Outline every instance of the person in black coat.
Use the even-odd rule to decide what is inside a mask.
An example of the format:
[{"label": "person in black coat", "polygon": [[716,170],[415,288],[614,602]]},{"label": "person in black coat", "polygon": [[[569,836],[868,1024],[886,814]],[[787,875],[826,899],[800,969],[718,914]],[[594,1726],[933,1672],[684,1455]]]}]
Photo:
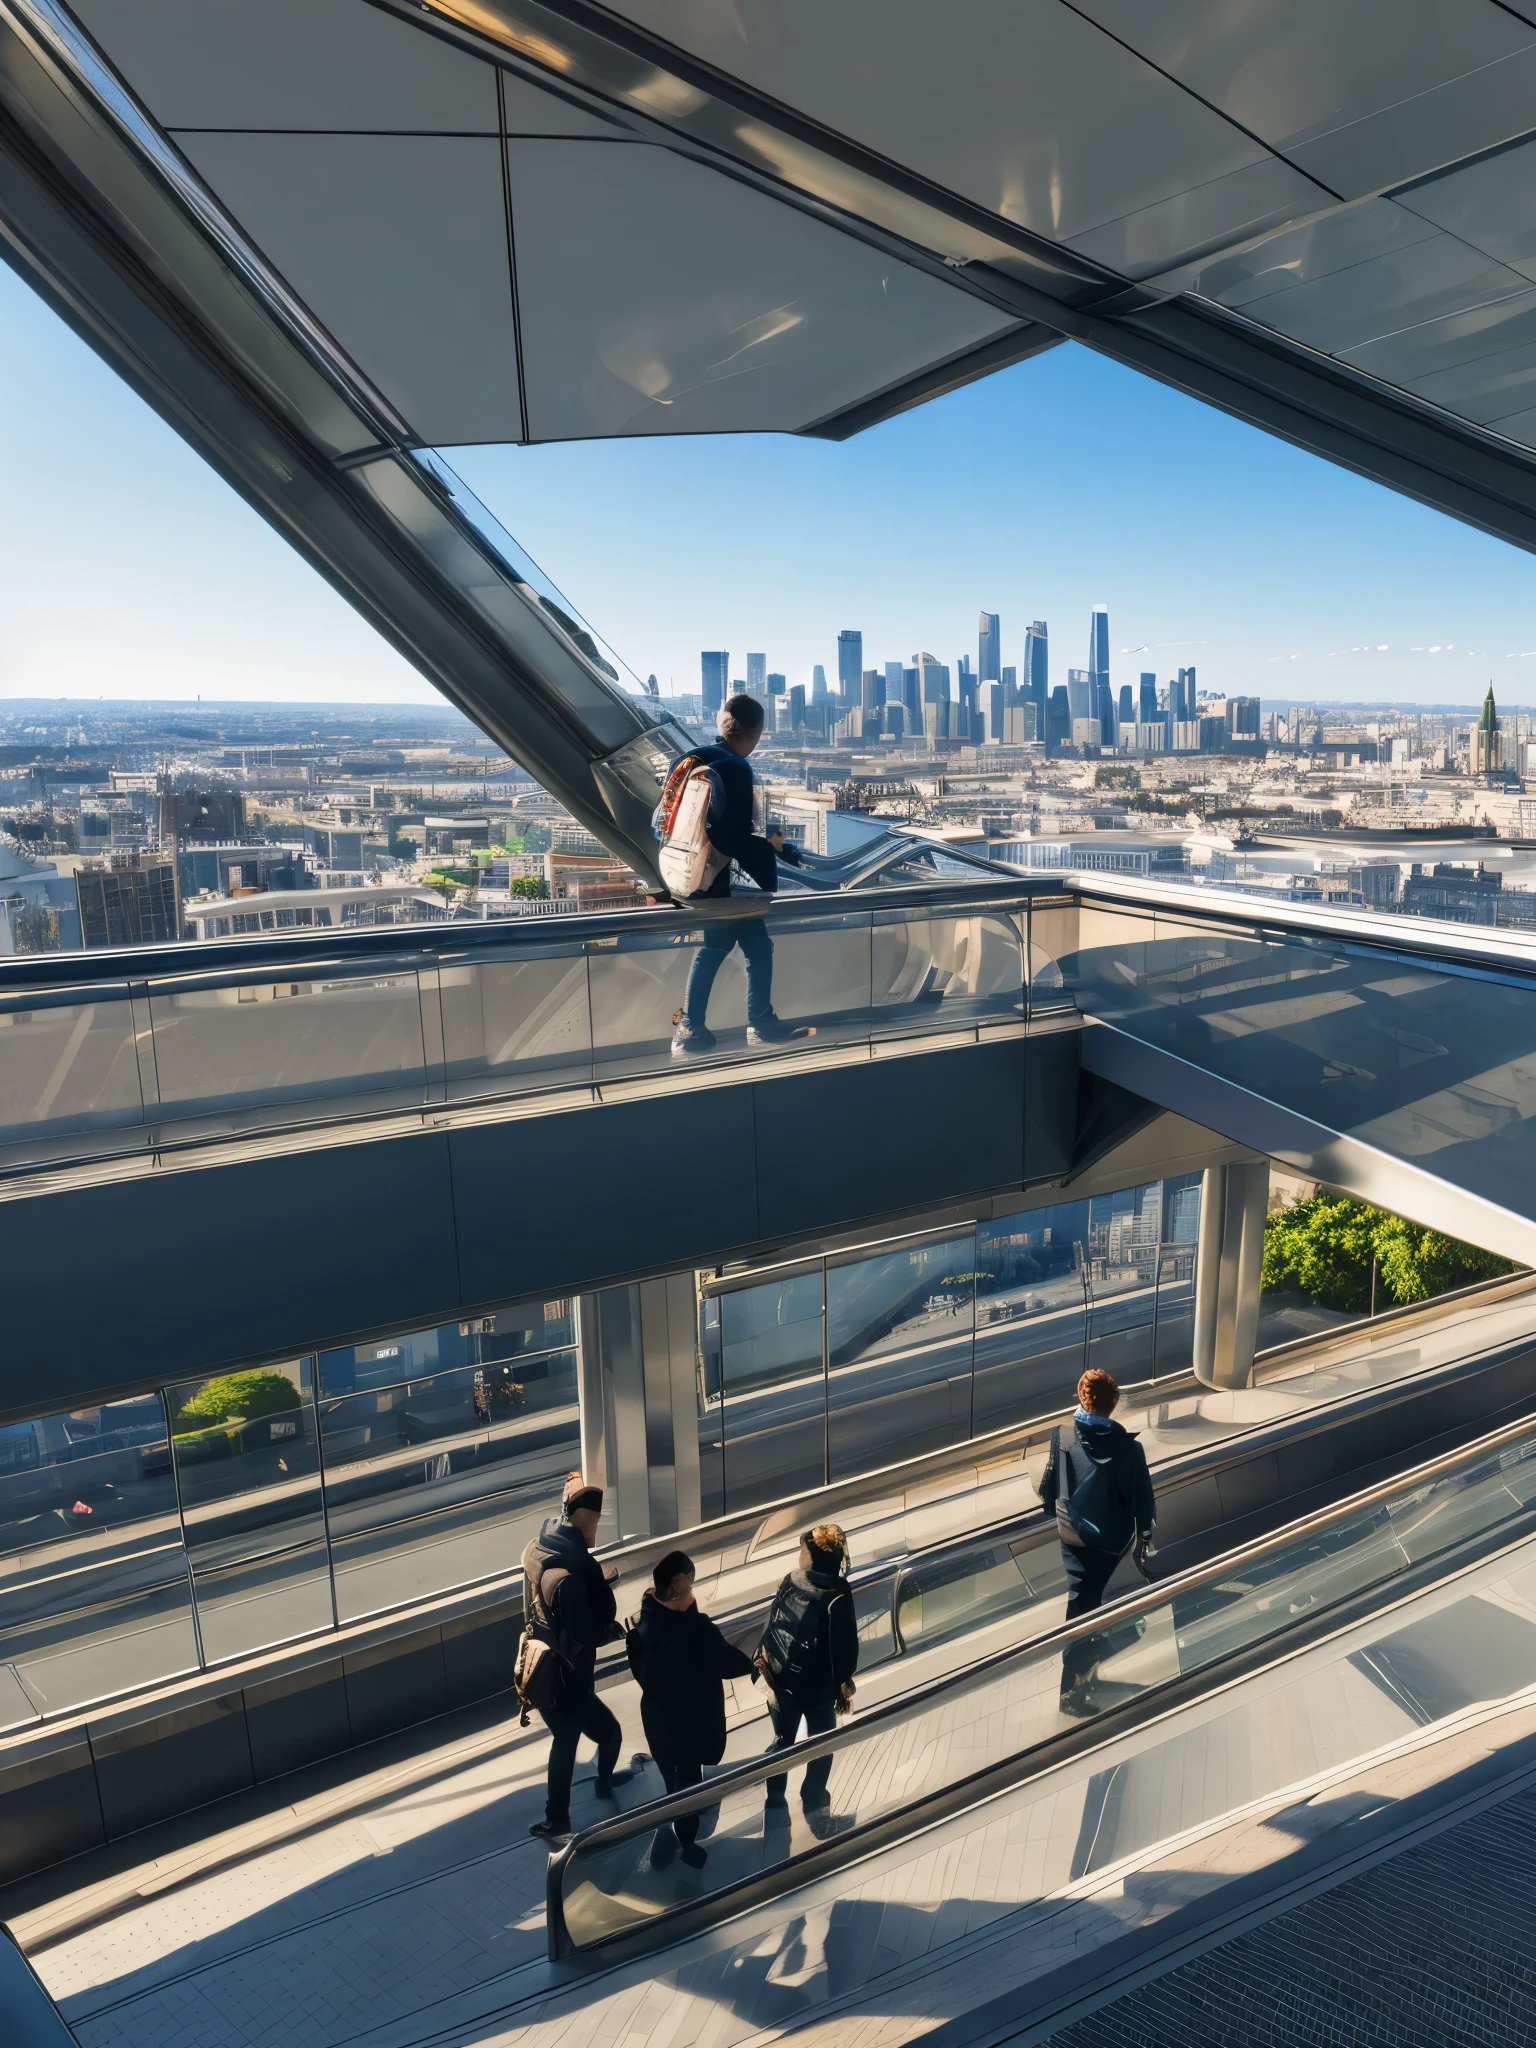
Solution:
[{"label": "person in black coat", "polygon": [[[1056,1520],[1069,1594],[1065,1617],[1069,1621],[1098,1608],[1114,1571],[1134,1541],[1140,1561],[1148,1554],[1155,1520],[1155,1499],[1144,1450],[1134,1436],[1111,1418],[1119,1399],[1119,1386],[1108,1372],[1095,1367],[1082,1374],[1070,1436],[1063,1427],[1054,1431],[1050,1456],[1039,1490],[1042,1505]],[[1069,1645],[1062,1658],[1061,1695],[1063,1711],[1077,1713],[1087,1704],[1084,1692],[1096,1664],[1097,1645],[1091,1636]]]},{"label": "person in black coat", "polygon": [[584,1736],[598,1745],[595,1791],[606,1800],[634,1774],[616,1767],[622,1741],[620,1724],[595,1693],[595,1668],[598,1647],[622,1634],[617,1625],[614,1595],[592,1553],[603,1500],[602,1489],[586,1485],[580,1473],[568,1475],[560,1519],[548,1521],[523,1553],[525,1613],[533,1624],[546,1617],[553,1643],[567,1667],[558,1700],[541,1714],[551,1733],[545,1820],[530,1827],[532,1836],[556,1842],[570,1832],[570,1795],[578,1742]]},{"label": "person in black coat", "polygon": [[[798,1565],[780,1584],[758,1654],[758,1663],[773,1693],[770,1711],[776,1738],[773,1749],[786,1750],[796,1741],[802,1720],[810,1737],[830,1731],[851,1702],[860,1652],[854,1600],[847,1579],[847,1542],[842,1530],[834,1523],[814,1526],[802,1539]],[[808,1816],[823,1815],[830,1806],[831,1756],[824,1756],[807,1765],[800,1800]],[[786,1807],[787,1774],[767,1780],[766,1804],[770,1814]]]},{"label": "person in black coat", "polygon": [[[645,1594],[639,1614],[626,1636],[629,1663],[642,1692],[642,1720],[648,1744],[670,1793],[701,1783],[704,1766],[720,1763],[727,1745],[723,1681],[739,1677],[756,1677],[751,1658],[731,1645],[694,1601],[694,1563],[679,1550],[664,1556],[653,1569],[653,1590]],[[698,1845],[699,1815],[693,1812],[658,1831],[651,1848],[651,1865],[662,1868],[681,1848],[682,1860],[694,1868],[703,1866],[707,1853]]]}]

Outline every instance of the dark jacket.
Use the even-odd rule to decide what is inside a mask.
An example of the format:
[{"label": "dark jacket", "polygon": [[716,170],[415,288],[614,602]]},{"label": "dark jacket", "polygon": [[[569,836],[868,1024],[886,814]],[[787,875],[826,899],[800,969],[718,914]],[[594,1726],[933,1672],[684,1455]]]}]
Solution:
[{"label": "dark jacket", "polygon": [[[794,1569],[780,1584],[764,1633],[763,1644],[769,1677],[776,1690],[805,1702],[835,1697],[840,1687],[853,1678],[859,1660],[859,1641],[853,1597],[846,1578],[827,1571]],[[800,1645],[793,1664],[786,1670],[783,1662],[786,1645]]]},{"label": "dark jacket", "polygon": [[[714,848],[737,864],[767,893],[777,890],[777,859],[796,865],[800,863],[799,850],[789,844],[776,852],[769,840],[753,831],[755,777],[746,759],[720,743],[700,748],[693,757],[714,772],[716,791],[706,822],[706,833]],[[731,895],[729,866],[700,895],[713,898]]]},{"label": "dark jacket", "polygon": [[665,1607],[648,1591],[626,1640],[629,1664],[642,1692],[642,1719],[648,1746],[659,1764],[716,1764],[725,1755],[726,1735],[723,1680],[751,1675],[752,1659],[726,1641],[717,1626],[695,1606],[681,1612]]},{"label": "dark jacket", "polygon": [[525,1611],[531,1619],[535,1610],[532,1590],[535,1586],[551,1619],[556,1647],[568,1661],[572,1675],[566,1686],[566,1700],[593,1686],[597,1648],[615,1635],[616,1602],[601,1569],[577,1530],[559,1519],[550,1519],[524,1550],[522,1564],[529,1591],[525,1599]]},{"label": "dark jacket", "polygon": [[[1122,1553],[1136,1536],[1149,1539],[1155,1519],[1155,1501],[1145,1454],[1136,1437],[1110,1418],[1095,1418],[1091,1425],[1075,1418],[1070,1434],[1062,1426],[1053,1433],[1051,1455],[1038,1491],[1047,1513],[1054,1512],[1062,1542],[1073,1547]],[[1108,1511],[1102,1519],[1100,1540],[1089,1543],[1073,1529],[1067,1517],[1067,1502],[1096,1467],[1107,1469],[1114,1484],[1105,1490]]]}]

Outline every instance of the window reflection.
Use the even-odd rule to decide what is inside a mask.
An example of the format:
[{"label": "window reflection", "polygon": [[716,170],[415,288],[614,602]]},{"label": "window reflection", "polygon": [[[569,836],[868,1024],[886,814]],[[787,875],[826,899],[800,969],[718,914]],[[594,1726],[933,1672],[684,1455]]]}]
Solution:
[{"label": "window reflection", "polygon": [[162,1401],[154,1394],[5,1426],[0,1434],[0,1671],[15,1674],[0,1689],[0,1722],[12,1723],[36,1712],[57,1713],[197,1668],[184,1553]]},{"label": "window reflection", "polygon": [[829,1465],[834,1480],[965,1440],[971,1433],[971,1380],[976,1240],[970,1231],[961,1237],[915,1245],[878,1256],[831,1265],[826,1274]]},{"label": "window reflection", "polygon": [[819,1265],[812,1271],[723,1294],[719,1304],[719,1347],[724,1405],[724,1468],[726,1505],[733,1512],[826,1483],[826,1410],[822,1347],[822,1273]]},{"label": "window reflection", "polygon": [[168,1390],[174,1458],[204,1660],[212,1663],[331,1626],[333,1619],[320,1483],[310,1359],[210,1377]]},{"label": "window reflection", "polygon": [[1084,1367],[1087,1346],[1089,1202],[1079,1200],[980,1223],[977,1234],[978,1297],[973,1427],[978,1435],[1064,1404]]},{"label": "window reflection", "polygon": [[[579,1459],[580,1425],[575,1350],[532,1350],[534,1338],[571,1329],[570,1304],[562,1302],[509,1310],[328,1356],[322,1362],[320,1425],[325,1497],[339,1619],[345,1621],[508,1569],[558,1499],[564,1474]],[[447,1368],[403,1376],[399,1367],[429,1361]],[[356,1391],[332,1395],[338,1383],[350,1379]]]}]

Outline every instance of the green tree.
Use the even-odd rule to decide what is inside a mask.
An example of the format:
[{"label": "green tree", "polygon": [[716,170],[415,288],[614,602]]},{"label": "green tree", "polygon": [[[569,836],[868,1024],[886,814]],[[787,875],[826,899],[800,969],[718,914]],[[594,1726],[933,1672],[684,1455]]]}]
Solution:
[{"label": "green tree", "polygon": [[293,1382],[282,1373],[266,1370],[245,1370],[213,1378],[181,1409],[177,1422],[209,1425],[250,1420],[291,1410],[299,1405],[301,1397]]},{"label": "green tree", "polygon": [[1321,1192],[1270,1215],[1266,1224],[1261,1284],[1265,1291],[1293,1289],[1320,1306],[1356,1313],[1367,1313],[1371,1303],[1371,1265],[1377,1261],[1377,1298],[1401,1304],[1427,1299],[1516,1269],[1510,1261],[1345,1196]]},{"label": "green tree", "polygon": [[530,899],[542,899],[546,894],[546,883],[542,877],[532,876],[512,877],[509,884],[509,893],[514,897]]}]

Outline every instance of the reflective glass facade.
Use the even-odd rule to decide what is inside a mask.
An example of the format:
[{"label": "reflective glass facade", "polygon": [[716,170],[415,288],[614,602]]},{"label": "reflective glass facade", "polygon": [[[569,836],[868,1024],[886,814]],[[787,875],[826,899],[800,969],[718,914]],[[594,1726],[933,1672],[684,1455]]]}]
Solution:
[{"label": "reflective glass facade", "polygon": [[968,1229],[852,1252],[709,1291],[701,1305],[700,1462],[705,1516],[733,1513],[954,1445],[1065,1404],[1087,1362],[1102,1364],[1127,1384],[1189,1370],[1201,1176],[1192,1174],[983,1221]]},{"label": "reflective glass facade", "polygon": [[559,1496],[564,1475],[580,1458],[573,1305],[565,1299],[520,1306],[339,1351],[205,1378],[112,1404],[0,1427],[0,1728],[122,1694],[508,1571]]}]

